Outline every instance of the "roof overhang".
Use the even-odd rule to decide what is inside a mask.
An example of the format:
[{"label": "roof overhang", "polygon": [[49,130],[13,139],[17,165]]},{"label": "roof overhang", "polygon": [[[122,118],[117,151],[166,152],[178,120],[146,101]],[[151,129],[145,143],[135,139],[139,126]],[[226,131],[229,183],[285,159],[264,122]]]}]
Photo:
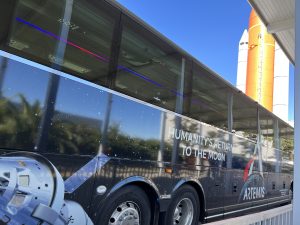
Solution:
[{"label": "roof overhang", "polygon": [[292,63],[295,65],[295,0],[248,0],[248,1],[267,28],[268,32],[272,34],[277,42],[283,50]]}]

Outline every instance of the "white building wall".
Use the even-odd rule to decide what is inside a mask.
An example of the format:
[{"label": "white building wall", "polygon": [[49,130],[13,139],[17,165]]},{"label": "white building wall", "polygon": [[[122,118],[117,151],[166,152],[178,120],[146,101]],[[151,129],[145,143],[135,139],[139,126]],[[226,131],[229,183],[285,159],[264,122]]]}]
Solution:
[{"label": "white building wall", "polygon": [[239,43],[238,62],[237,74],[237,78],[236,87],[245,93],[246,89],[246,82],[247,68],[248,50],[248,31],[245,29]]},{"label": "white building wall", "polygon": [[273,100],[273,113],[275,114],[280,118],[287,122],[288,122],[288,111],[289,89],[289,61],[282,50],[276,42],[275,45],[275,52],[274,73],[274,79]]}]

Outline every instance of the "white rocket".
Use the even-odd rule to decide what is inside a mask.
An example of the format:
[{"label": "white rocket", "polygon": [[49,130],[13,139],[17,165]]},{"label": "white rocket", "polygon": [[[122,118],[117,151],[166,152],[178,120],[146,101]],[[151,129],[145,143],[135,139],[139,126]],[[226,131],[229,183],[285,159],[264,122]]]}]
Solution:
[{"label": "white rocket", "polygon": [[282,50],[279,45],[275,41],[275,49],[274,78],[273,99],[273,113],[285,121],[288,122],[288,109],[289,87],[289,61]]},{"label": "white rocket", "polygon": [[245,93],[246,89],[246,82],[247,70],[248,52],[248,31],[245,29],[240,40],[239,45],[238,61],[237,74],[237,78],[236,87]]}]

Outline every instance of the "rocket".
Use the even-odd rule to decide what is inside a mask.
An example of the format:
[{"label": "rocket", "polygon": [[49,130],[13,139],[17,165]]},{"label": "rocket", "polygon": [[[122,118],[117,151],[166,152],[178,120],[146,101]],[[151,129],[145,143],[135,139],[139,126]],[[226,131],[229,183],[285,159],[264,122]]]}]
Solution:
[{"label": "rocket", "polygon": [[266,28],[257,15],[252,9],[249,20],[249,31],[244,31],[239,44],[238,66],[237,73],[237,87],[247,95],[284,120],[288,122],[288,113],[289,71],[289,61],[275,41],[271,34],[268,34]]},{"label": "rocket", "polygon": [[271,34],[267,34],[266,28],[257,15],[253,9],[250,15],[249,26],[249,39],[248,58],[247,73],[246,90],[246,94],[262,105],[270,111],[273,111],[273,93],[274,65],[275,45],[275,41]]},{"label": "rocket", "polygon": [[236,87],[245,93],[246,89],[246,80],[247,68],[248,50],[248,31],[245,29],[239,43],[238,63],[237,74],[237,80]]},{"label": "rocket", "polygon": [[273,101],[273,113],[275,114],[282,119],[286,121],[288,121],[288,111],[289,89],[289,61],[283,51],[277,43],[275,43],[275,53],[274,74],[274,80]]}]

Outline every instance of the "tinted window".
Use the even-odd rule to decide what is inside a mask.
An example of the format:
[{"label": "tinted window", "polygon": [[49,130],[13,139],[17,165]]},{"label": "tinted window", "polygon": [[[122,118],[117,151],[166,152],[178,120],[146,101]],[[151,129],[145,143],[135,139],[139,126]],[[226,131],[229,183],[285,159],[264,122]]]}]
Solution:
[{"label": "tinted window", "polygon": [[105,121],[108,125],[107,129],[102,133],[106,132],[106,143],[104,147],[104,153],[112,157],[116,157],[132,159],[145,160],[164,161],[165,152],[170,146],[170,144],[166,142],[166,137],[165,133],[169,132],[166,126],[168,122],[172,123],[174,121],[167,121],[164,114],[160,110],[141,104],[135,102],[119,96],[109,94],[106,104],[106,113],[109,113],[109,121]]},{"label": "tinted window", "polygon": [[66,79],[60,79],[58,86],[56,99],[53,112],[49,119],[48,123],[44,125],[45,127],[49,126],[49,131],[47,145],[45,149],[48,152],[52,152],[66,154],[80,154],[88,155],[95,154],[99,149],[101,137],[101,129],[103,125],[104,115],[104,107],[106,106],[102,100],[107,98],[107,93],[98,90],[98,89],[73,81]]},{"label": "tinted window", "polygon": [[18,53],[38,61],[49,64],[50,63],[49,56],[54,56],[58,42],[56,35],[60,35],[61,25],[58,21],[59,18],[63,17],[65,4],[65,1],[45,1],[23,0],[17,2],[15,9],[15,13],[11,19],[11,29],[5,40],[1,43],[2,47],[15,53]]},{"label": "tinted window", "polygon": [[34,151],[36,142],[38,137],[38,128],[43,114],[44,106],[44,102],[46,94],[47,84],[50,75],[46,72],[18,62],[2,57],[0,57],[0,88],[1,92],[0,101],[0,147],[3,148],[25,150]]},{"label": "tinted window", "polygon": [[193,89],[193,61],[191,60],[186,60],[185,63],[185,69],[184,75],[185,77],[184,86],[183,109],[183,114],[189,117],[191,117],[192,116],[191,112],[191,108],[193,96],[192,87]]},{"label": "tinted window", "polygon": [[6,39],[10,29],[11,29],[11,18],[13,17],[15,1],[8,0],[6,1],[1,1],[0,14],[0,44]]},{"label": "tinted window", "polygon": [[294,148],[294,133],[293,128],[292,128],[286,124],[282,122],[279,125],[279,129],[280,145],[280,149],[283,151],[288,153],[293,152]]},{"label": "tinted window", "polygon": [[257,137],[257,104],[252,101],[242,93],[236,93],[234,94],[233,95],[233,106],[232,110],[233,118],[233,130],[236,134],[247,138],[256,141]]},{"label": "tinted window", "polygon": [[228,110],[228,89],[226,85],[222,82],[214,77],[212,77],[211,73],[204,68],[198,65],[194,64],[193,68],[193,72],[192,87],[191,86],[192,94],[191,105],[190,116],[196,119],[217,127],[227,130],[228,128],[227,112]]},{"label": "tinted window", "polygon": [[[12,60],[6,58],[0,57],[0,86],[1,90],[0,103],[0,148],[16,149],[20,150],[52,152],[56,153],[90,155],[96,153],[99,148],[101,140],[101,129],[103,125],[106,104],[103,104],[103,99],[107,99],[107,93],[86,85],[66,79],[59,78],[58,76],[37,68]],[[53,78],[57,78],[57,82],[53,82]]]},{"label": "tinted window", "polygon": [[122,157],[132,159],[152,160],[162,162],[170,159],[171,155],[170,151],[172,143],[167,140],[170,126],[175,127],[174,115],[168,116],[159,110],[104,91],[48,72],[30,65],[1,57],[0,59],[0,148],[24,150],[73,155],[92,155],[101,152],[113,157]]},{"label": "tinted window", "polygon": [[274,140],[274,126],[276,126],[275,120],[271,113],[265,109],[263,107],[259,106],[259,122],[261,138],[261,141],[264,145],[268,147],[272,147],[275,145]]},{"label": "tinted window", "polygon": [[3,40],[1,45],[4,49],[41,63],[45,64],[91,81],[105,85],[109,69],[111,46],[115,24],[118,19],[117,13],[103,1],[82,1],[78,0],[70,1],[48,1],[20,0],[16,5],[15,15],[12,18],[11,32],[7,35],[7,39]]},{"label": "tinted window", "polygon": [[293,170],[294,149],[294,133],[293,128],[292,128],[288,125],[282,122],[280,124],[280,130],[279,134],[280,138],[280,149],[282,150],[283,162],[283,169],[286,171],[284,172],[289,172]]},{"label": "tinted window", "polygon": [[185,62],[175,49],[173,48],[130,18],[124,16],[123,23],[123,30],[119,57],[117,77],[116,76],[115,86],[117,90],[145,101],[174,111],[176,110],[176,98],[182,98],[183,94],[182,88],[184,83],[184,78],[181,73],[182,68]]},{"label": "tinted window", "polygon": [[73,6],[71,21],[65,21],[62,17],[58,19],[58,22],[69,27],[69,31],[68,38],[69,42],[66,48],[63,64],[64,69],[77,75],[84,79],[100,84],[106,85],[109,68],[112,41],[115,25],[119,18],[117,13],[103,1],[87,1],[75,0]]}]

